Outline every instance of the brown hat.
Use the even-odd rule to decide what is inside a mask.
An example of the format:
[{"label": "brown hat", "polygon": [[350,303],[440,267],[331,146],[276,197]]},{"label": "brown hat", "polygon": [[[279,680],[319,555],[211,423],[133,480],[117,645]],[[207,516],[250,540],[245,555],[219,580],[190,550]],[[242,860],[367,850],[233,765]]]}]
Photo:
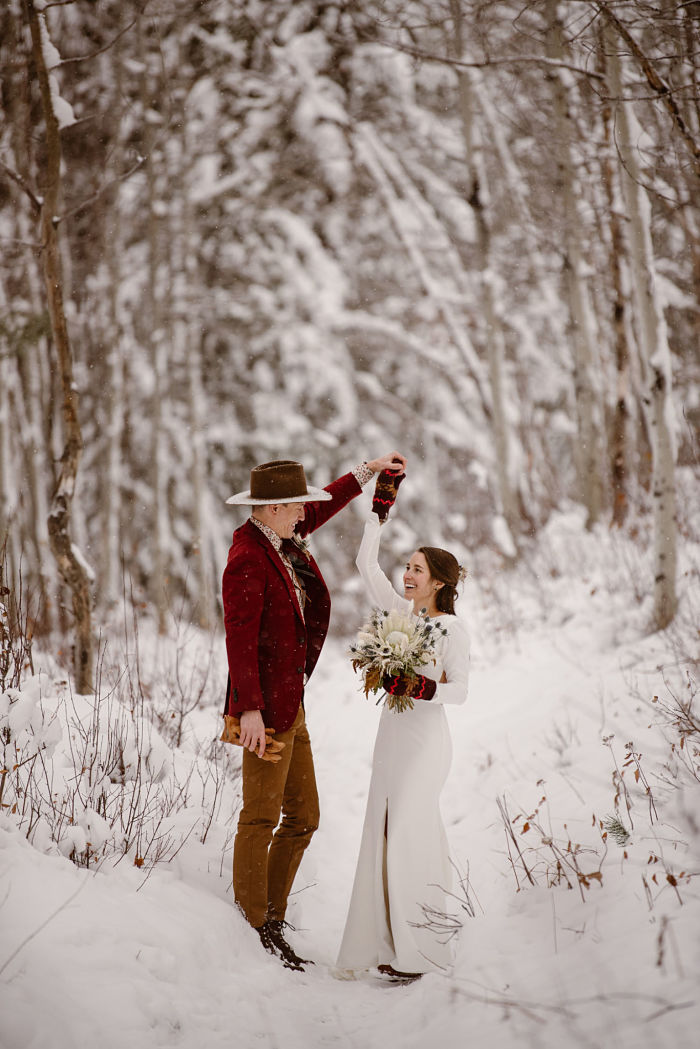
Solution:
[{"label": "brown hat", "polygon": [[262,464],[250,471],[250,490],[233,495],[226,500],[226,504],[260,505],[297,502],[326,501],[332,498],[331,494],[323,490],[307,485],[303,466],[299,462],[283,460]]}]

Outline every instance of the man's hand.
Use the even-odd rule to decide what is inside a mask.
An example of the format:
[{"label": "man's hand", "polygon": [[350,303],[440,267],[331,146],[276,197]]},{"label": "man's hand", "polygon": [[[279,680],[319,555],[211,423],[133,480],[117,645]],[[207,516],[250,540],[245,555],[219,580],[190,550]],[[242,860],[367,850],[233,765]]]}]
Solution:
[{"label": "man's hand", "polygon": [[380,473],[383,470],[390,470],[394,471],[405,472],[407,462],[406,458],[397,451],[394,451],[382,457],[368,462],[366,465],[376,473]]},{"label": "man's hand", "polygon": [[[275,730],[265,726],[265,747],[259,756],[264,762],[278,763],[281,759],[281,753],[284,749],[286,744],[273,738]],[[243,746],[241,738],[241,726],[240,719],[234,715],[224,715],[224,729],[219,740],[237,746]]]},{"label": "man's hand", "polygon": [[256,752],[261,759],[265,752],[266,744],[265,727],[260,710],[255,709],[242,712],[240,718],[241,745],[252,752]]}]

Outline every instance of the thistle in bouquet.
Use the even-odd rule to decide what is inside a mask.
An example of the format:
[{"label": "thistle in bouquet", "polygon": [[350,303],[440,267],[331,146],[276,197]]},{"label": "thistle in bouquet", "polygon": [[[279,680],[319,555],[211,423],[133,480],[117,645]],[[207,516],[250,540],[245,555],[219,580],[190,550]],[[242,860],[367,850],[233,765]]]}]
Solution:
[{"label": "thistle in bouquet", "polygon": [[[349,649],[353,669],[362,673],[364,680],[364,694],[382,692],[382,681],[386,674],[392,675],[403,674],[409,677],[417,678],[429,664],[436,664],[436,646],[440,637],[446,634],[445,628],[435,622],[409,613],[382,610],[374,608]],[[413,699],[409,696],[385,694],[385,701],[390,708],[400,712],[413,707]]]}]

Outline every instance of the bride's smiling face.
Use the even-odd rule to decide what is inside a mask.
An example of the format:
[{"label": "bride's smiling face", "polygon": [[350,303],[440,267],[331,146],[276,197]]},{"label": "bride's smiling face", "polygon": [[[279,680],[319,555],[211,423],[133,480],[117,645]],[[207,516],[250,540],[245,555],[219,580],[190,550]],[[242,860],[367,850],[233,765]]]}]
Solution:
[{"label": "bride's smiling face", "polygon": [[412,600],[416,611],[424,607],[430,612],[435,610],[435,582],[430,574],[424,554],[416,550],[408,560],[403,577],[404,595],[407,599]]}]

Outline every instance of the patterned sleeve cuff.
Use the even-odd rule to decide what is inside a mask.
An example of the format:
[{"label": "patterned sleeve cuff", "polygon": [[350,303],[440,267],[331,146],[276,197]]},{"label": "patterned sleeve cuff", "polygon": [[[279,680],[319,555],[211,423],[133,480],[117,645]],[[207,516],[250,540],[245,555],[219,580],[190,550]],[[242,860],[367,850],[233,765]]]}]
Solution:
[{"label": "patterned sleeve cuff", "polygon": [[365,463],[360,464],[362,465],[357,466],[351,471],[360,486],[364,487],[375,475],[374,471]]}]

